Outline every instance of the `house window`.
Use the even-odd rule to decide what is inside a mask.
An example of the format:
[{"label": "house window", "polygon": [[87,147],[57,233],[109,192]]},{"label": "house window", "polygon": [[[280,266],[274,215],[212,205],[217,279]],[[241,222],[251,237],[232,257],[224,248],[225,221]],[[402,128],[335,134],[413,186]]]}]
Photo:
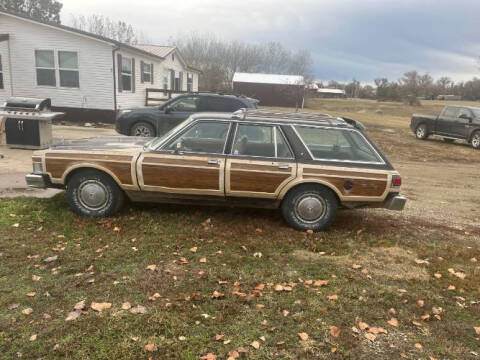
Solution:
[{"label": "house window", "polygon": [[[168,84],[169,72],[164,72],[163,79],[163,88],[164,90],[168,90]],[[166,95],[166,92],[163,93]]]},{"label": "house window", "polygon": [[142,82],[152,83],[152,68],[153,64],[149,64],[147,63],[141,62],[141,72]]},{"label": "house window", "polygon": [[131,91],[132,89],[132,59],[130,58],[122,57],[121,72],[122,89],[125,91]]},{"label": "house window", "polygon": [[193,90],[193,74],[189,73],[187,73],[187,90],[188,92],[192,92]]},{"label": "house window", "polygon": [[78,60],[78,56],[77,52],[63,51],[58,51],[59,76],[60,80],[60,87],[79,88],[79,81]]},{"label": "house window", "polygon": [[4,89],[3,74],[2,59],[0,54],[0,89]]},{"label": "house window", "polygon": [[55,62],[54,57],[54,50],[35,50],[36,73],[37,77],[37,84],[41,86],[56,86]]}]

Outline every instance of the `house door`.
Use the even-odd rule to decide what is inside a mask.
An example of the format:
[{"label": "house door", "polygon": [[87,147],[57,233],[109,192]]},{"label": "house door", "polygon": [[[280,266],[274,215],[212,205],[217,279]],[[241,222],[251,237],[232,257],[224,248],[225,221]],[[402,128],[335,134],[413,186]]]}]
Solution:
[{"label": "house door", "polygon": [[276,199],[282,188],[289,182],[295,179],[297,170],[297,165],[292,152],[280,128],[276,126],[259,124],[238,124],[230,155],[227,156],[226,165],[226,197],[251,197]]},{"label": "house door", "polygon": [[209,195],[224,197],[224,177],[225,159],[224,150],[230,124],[224,121],[206,121],[197,121],[163,146],[158,151],[150,152],[144,152],[137,163],[137,170],[141,190],[183,195],[188,194],[193,196],[200,195]]}]

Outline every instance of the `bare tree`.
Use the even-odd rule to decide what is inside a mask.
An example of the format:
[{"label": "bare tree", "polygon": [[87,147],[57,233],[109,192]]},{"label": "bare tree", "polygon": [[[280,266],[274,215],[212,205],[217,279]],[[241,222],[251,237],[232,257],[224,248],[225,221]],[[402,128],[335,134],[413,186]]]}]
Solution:
[{"label": "bare tree", "polygon": [[149,43],[148,38],[141,32],[136,30],[129,24],[123,21],[116,21],[102,15],[94,15],[96,14],[86,17],[80,14],[79,16],[71,15],[71,26],[80,30],[86,31],[127,44],[133,45],[139,43]]}]

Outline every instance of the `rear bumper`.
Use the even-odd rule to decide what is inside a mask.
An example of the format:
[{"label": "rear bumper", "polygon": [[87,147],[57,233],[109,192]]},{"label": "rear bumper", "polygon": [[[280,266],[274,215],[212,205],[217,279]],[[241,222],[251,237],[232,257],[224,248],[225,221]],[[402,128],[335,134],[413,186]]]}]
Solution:
[{"label": "rear bumper", "polygon": [[25,179],[28,187],[37,188],[45,188],[49,187],[50,182],[47,175],[43,174],[37,174],[31,173],[26,175]]},{"label": "rear bumper", "polygon": [[407,199],[405,196],[401,195],[392,195],[394,196],[390,196],[383,202],[382,207],[388,209],[388,210],[401,211],[404,209]]}]

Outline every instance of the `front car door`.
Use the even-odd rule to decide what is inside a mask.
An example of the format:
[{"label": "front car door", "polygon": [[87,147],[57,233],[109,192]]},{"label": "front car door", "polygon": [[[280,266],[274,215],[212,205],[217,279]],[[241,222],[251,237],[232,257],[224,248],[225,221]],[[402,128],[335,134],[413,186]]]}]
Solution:
[{"label": "front car door", "polygon": [[225,143],[231,127],[231,122],[218,120],[200,120],[192,123],[171,138],[154,151],[143,152],[137,163],[137,171],[139,183],[141,190],[171,194],[196,196],[207,195],[224,198]]},{"label": "front car door", "polygon": [[466,138],[468,131],[470,125],[473,118],[472,112],[467,108],[459,108],[456,119],[452,122],[451,131],[451,135],[460,138]]},{"label": "front car door", "polygon": [[236,128],[230,153],[227,157],[226,164],[226,176],[225,185],[227,197],[249,197],[269,199],[276,199],[284,186],[296,178],[297,165],[292,151],[280,127],[275,125],[265,124],[238,123]]},{"label": "front car door", "polygon": [[165,108],[164,114],[161,114],[160,120],[159,129],[163,129],[163,133],[167,131],[174,127],[186,119],[191,115],[196,112],[198,112],[199,107],[199,103],[200,97],[193,95],[189,96],[182,96],[174,100],[169,104]]},{"label": "front car door", "polygon": [[452,125],[457,119],[458,113],[459,108],[453,106],[449,106],[445,108],[437,119],[436,128],[436,133],[446,135],[451,135]]}]

